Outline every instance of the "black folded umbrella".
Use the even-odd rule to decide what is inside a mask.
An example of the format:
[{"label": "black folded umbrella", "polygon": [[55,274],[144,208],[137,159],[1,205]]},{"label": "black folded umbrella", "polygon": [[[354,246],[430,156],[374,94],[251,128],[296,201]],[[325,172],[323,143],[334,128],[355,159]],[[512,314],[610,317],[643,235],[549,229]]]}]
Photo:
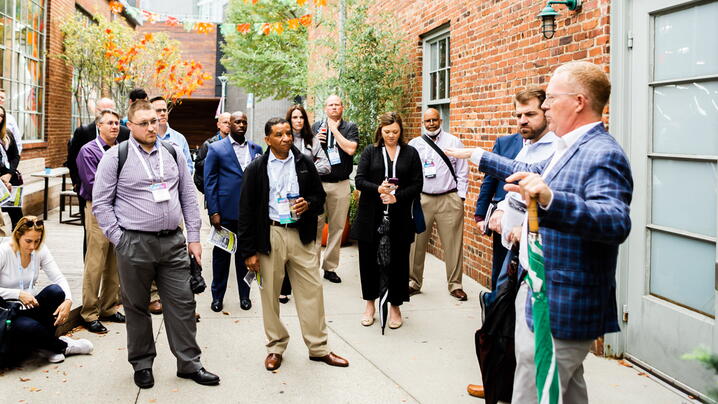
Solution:
[{"label": "black folded umbrella", "polygon": [[512,255],[507,269],[508,281],[499,285],[496,299],[486,310],[484,323],[480,329],[476,331],[475,336],[476,353],[480,366],[485,393],[485,403],[493,404],[499,401],[511,402],[515,368],[516,364],[514,349],[515,310],[515,299],[519,287],[518,276],[518,251],[509,251]]},{"label": "black folded umbrella", "polygon": [[206,288],[206,284],[203,278],[201,273],[202,269],[201,265],[199,264],[194,256],[190,254],[189,271],[190,269],[190,288],[194,294],[199,294],[203,292]]},{"label": "black folded umbrella", "polygon": [[387,210],[385,212],[382,221],[377,230],[380,236],[377,251],[377,261],[379,273],[379,310],[382,335],[384,334],[388,316],[388,297],[390,262],[391,264],[391,246],[389,233],[390,231],[390,221]]}]

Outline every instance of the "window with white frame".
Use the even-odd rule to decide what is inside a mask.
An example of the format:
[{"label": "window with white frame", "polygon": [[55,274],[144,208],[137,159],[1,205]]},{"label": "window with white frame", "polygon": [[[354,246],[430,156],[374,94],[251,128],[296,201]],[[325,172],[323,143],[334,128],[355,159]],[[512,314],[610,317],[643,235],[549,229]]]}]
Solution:
[{"label": "window with white frame", "polygon": [[13,114],[23,135],[23,141],[43,140],[43,115],[45,56],[45,14],[46,0],[2,0],[0,4],[0,77],[6,93],[5,107],[8,113]]},{"label": "window with white frame", "polygon": [[447,28],[426,36],[423,40],[423,89],[422,93],[423,109],[430,108],[434,108],[438,110],[443,121],[442,128],[448,131],[450,119],[450,35],[448,27]]}]

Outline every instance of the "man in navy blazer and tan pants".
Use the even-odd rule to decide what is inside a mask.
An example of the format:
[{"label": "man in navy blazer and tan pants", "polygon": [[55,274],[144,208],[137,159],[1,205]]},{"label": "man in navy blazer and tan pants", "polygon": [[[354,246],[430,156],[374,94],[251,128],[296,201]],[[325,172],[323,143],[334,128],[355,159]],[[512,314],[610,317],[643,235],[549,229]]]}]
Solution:
[{"label": "man in navy blazer and tan pants", "polygon": [[[204,172],[205,196],[211,225],[217,229],[224,227],[231,231],[236,233],[238,224],[240,191],[242,185],[245,169],[253,159],[262,154],[262,147],[244,138],[248,127],[246,114],[239,111],[232,114],[230,120],[230,135],[219,141],[214,142],[209,145],[207,157],[204,162]],[[212,297],[211,309],[217,313],[223,309],[223,300],[226,290],[229,273],[231,254],[215,246],[213,253],[213,277],[211,289]],[[241,259],[236,259],[235,263],[240,299],[240,307],[244,310],[249,310],[251,306],[251,301],[249,297],[250,289],[243,279],[248,271]]]},{"label": "man in navy blazer and tan pants", "polygon": [[[610,83],[601,67],[588,62],[570,62],[556,69],[546,89],[546,99],[542,106],[551,130],[559,137],[555,142],[556,151],[551,158],[535,164],[516,162],[476,148],[472,154],[462,149],[447,150],[447,154],[470,159],[485,173],[506,179],[508,191],[520,192],[526,198],[536,199],[539,206],[539,224],[543,247],[546,287],[551,327],[563,403],[589,403],[582,365],[593,340],[607,333],[619,331],[616,297],[616,264],[619,245],[628,237],[631,225],[629,207],[632,198],[633,182],[627,156],[613,137],[605,130],[601,117],[610,94]],[[517,364],[515,375],[512,402],[523,403],[536,403],[533,320],[531,308],[531,292],[524,280],[516,297],[515,351]],[[524,222],[519,259],[522,267],[527,268],[526,227]]]}]

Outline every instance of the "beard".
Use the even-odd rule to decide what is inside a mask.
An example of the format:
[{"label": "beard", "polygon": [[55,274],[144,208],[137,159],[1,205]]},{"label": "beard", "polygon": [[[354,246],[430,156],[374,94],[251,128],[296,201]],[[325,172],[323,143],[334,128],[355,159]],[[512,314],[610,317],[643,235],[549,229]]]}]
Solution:
[{"label": "beard", "polygon": [[522,137],[526,140],[534,140],[546,131],[547,125],[545,122],[543,125],[537,128],[532,128],[527,126],[520,128],[520,132]]}]

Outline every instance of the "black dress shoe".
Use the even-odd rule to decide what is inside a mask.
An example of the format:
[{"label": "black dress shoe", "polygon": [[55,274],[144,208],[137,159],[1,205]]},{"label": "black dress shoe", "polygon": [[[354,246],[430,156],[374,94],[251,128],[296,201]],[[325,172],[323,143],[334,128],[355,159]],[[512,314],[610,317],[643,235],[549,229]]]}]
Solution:
[{"label": "black dress shoe", "polygon": [[240,306],[242,310],[250,310],[252,306],[251,300],[248,298],[242,298],[240,302]]},{"label": "black dress shoe", "polygon": [[117,312],[109,316],[101,317],[101,320],[106,321],[118,323],[123,323],[127,322],[125,317],[122,313],[118,312]]},{"label": "black dress shoe", "polygon": [[285,304],[289,302],[289,297],[287,296],[280,296],[278,299],[279,302],[283,304]]},{"label": "black dress shoe", "polygon": [[328,271],[324,271],[324,273],[323,277],[333,283],[341,283],[341,278],[334,272]]},{"label": "black dress shoe", "polygon": [[211,304],[211,310],[215,312],[219,312],[222,310],[223,306],[223,305],[222,301],[218,300],[213,300]]},{"label": "black dress shoe", "polygon": [[190,379],[201,385],[218,385],[220,381],[219,376],[207,371],[203,368],[200,368],[199,370],[193,373],[182,373],[178,372],[177,376],[181,378]]},{"label": "black dress shoe", "polygon": [[142,369],[134,372],[134,381],[136,385],[140,388],[145,389],[153,387],[154,383],[154,379],[153,374],[151,369]]},{"label": "black dress shoe", "polygon": [[108,332],[107,328],[98,320],[94,320],[96,321],[92,321],[85,324],[86,329],[92,333],[103,334]]}]

